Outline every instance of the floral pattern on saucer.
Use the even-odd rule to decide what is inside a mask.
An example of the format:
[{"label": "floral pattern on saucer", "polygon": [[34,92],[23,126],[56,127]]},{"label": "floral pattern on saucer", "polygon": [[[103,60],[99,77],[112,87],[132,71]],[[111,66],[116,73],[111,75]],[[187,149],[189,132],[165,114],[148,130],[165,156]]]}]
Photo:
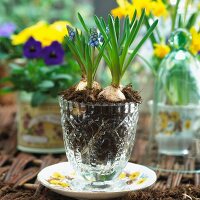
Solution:
[{"label": "floral pattern on saucer", "polygon": [[152,170],[146,167],[141,165],[135,164],[129,162],[126,166],[123,171],[118,178],[118,182],[122,187],[117,188],[111,187],[111,189],[106,191],[83,190],[77,186],[76,185],[82,178],[77,175],[74,171],[72,167],[69,162],[62,162],[46,167],[40,171],[37,177],[38,181],[44,186],[57,193],[68,197],[72,197],[76,199],[82,199],[84,196],[84,199],[92,199],[90,200],[99,199],[105,199],[118,198],[123,196],[132,191],[141,190],[148,187],[152,185],[156,182],[156,173]]},{"label": "floral pattern on saucer", "polygon": [[[68,175],[64,175],[59,172],[54,172],[49,178],[47,181],[48,183],[57,187],[65,188],[69,190],[71,190],[70,183],[72,180],[76,178],[76,173],[74,172],[72,172]],[[125,181],[126,184],[129,185],[135,184],[140,185],[144,183],[148,180],[148,176],[147,175],[142,173],[138,171],[134,171],[136,172],[130,172],[132,173],[127,172],[123,172],[119,175],[118,179]]]}]

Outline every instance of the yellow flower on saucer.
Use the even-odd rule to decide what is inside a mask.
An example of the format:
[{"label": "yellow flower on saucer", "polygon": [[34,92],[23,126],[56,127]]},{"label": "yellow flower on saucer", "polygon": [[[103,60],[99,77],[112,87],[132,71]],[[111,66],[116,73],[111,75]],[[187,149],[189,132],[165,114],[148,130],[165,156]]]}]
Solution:
[{"label": "yellow flower on saucer", "polygon": [[56,172],[54,172],[52,175],[53,178],[60,179],[64,179],[66,177],[61,174],[62,173]]},{"label": "yellow flower on saucer", "polygon": [[190,46],[190,50],[195,56],[200,50],[200,33],[198,33],[196,29],[194,28],[196,27],[192,27],[190,30],[190,31],[192,38],[191,44]]},{"label": "yellow flower on saucer", "polygon": [[154,48],[155,46],[154,51],[154,55],[157,57],[162,59],[163,58],[170,52],[170,47],[168,45],[162,44],[154,44]]},{"label": "yellow flower on saucer", "polygon": [[152,5],[151,3],[152,7],[152,11],[153,15],[157,17],[162,17],[160,16],[166,17],[167,15],[167,10],[166,5],[161,1],[163,0],[159,0],[155,1],[152,1]]},{"label": "yellow flower on saucer", "polygon": [[70,187],[70,184],[68,183],[57,180],[52,179],[52,180],[47,181],[51,184],[59,186],[66,188],[66,187]]},{"label": "yellow flower on saucer", "polygon": [[137,181],[136,185],[137,183],[139,185],[144,183],[147,179],[148,178],[142,178],[138,181]]},{"label": "yellow flower on saucer", "polygon": [[13,35],[11,36],[12,44],[15,45],[19,45],[24,43],[32,36],[33,38],[33,36],[37,31],[37,33],[41,31],[44,28],[48,26],[46,22],[42,21],[41,21],[36,24],[32,26],[26,28],[19,33],[15,35]]},{"label": "yellow flower on saucer", "polygon": [[130,174],[129,177],[130,180],[134,180],[138,178],[140,174],[140,172],[134,172]]},{"label": "yellow flower on saucer", "polygon": [[126,174],[127,173],[123,172],[119,175],[119,179],[123,179],[126,178]]}]

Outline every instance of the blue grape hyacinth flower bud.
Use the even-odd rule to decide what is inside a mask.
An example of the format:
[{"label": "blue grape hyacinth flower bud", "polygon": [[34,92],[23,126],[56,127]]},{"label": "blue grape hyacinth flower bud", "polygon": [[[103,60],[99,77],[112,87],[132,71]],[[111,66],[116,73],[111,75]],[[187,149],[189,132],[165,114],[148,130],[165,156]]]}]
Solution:
[{"label": "blue grape hyacinth flower bud", "polygon": [[76,34],[73,28],[68,25],[67,24],[67,28],[70,40],[74,40]]},{"label": "blue grape hyacinth flower bud", "polygon": [[96,28],[91,28],[90,31],[89,45],[93,47],[98,47],[99,45],[99,40],[98,33]]}]

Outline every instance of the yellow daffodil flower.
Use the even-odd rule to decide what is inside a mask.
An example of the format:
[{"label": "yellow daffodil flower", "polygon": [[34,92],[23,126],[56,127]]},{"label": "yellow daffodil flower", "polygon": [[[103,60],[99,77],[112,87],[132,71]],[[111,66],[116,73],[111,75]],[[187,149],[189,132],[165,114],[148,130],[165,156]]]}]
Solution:
[{"label": "yellow daffodil flower", "polygon": [[200,33],[198,33],[196,29],[194,28],[196,27],[192,27],[190,30],[190,31],[192,38],[191,44],[190,46],[190,50],[195,56],[200,50]]},{"label": "yellow daffodil flower", "polygon": [[142,9],[145,9],[146,13],[146,15],[149,15],[151,11],[152,7],[152,0],[132,0],[132,3],[135,7],[139,16],[141,15]]},{"label": "yellow daffodil flower", "polygon": [[155,1],[152,1],[151,5],[153,6],[151,7],[153,15],[157,17],[162,17],[160,16],[166,17],[167,15],[167,10],[166,5],[161,1],[163,0],[159,0]]},{"label": "yellow daffodil flower", "polygon": [[116,17],[117,16],[121,18],[127,15],[131,18],[132,18],[134,11],[137,10],[138,17],[139,16],[140,16],[143,8],[144,9],[145,9],[147,15],[149,15],[151,11],[155,16],[159,17],[163,16],[166,17],[167,15],[167,11],[166,6],[163,2],[162,0],[153,1],[151,0],[132,0],[132,2],[130,2],[127,0],[116,0],[118,7],[114,9],[111,11],[112,15]]},{"label": "yellow daffodil flower", "polygon": [[117,0],[118,7],[111,10],[111,14],[116,17],[118,16],[120,18],[124,17],[128,15],[131,19],[132,15],[133,17],[134,9],[130,2],[127,0]]},{"label": "yellow daffodil flower", "polygon": [[46,22],[42,21],[41,21],[36,24],[32,26],[28,27],[23,30],[18,34],[14,35],[11,36],[12,42],[13,45],[17,45],[25,43],[27,40],[37,32],[37,33],[44,28],[48,26]]},{"label": "yellow daffodil flower", "polygon": [[154,44],[155,49],[154,50],[154,55],[157,57],[162,59],[163,58],[170,52],[170,47],[168,45],[162,44]]}]

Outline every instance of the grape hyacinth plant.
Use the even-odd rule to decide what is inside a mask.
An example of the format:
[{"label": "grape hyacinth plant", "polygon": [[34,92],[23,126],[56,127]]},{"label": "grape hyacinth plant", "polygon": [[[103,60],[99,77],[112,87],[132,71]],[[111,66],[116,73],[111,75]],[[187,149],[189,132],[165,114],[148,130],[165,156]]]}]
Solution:
[{"label": "grape hyacinth plant", "polygon": [[106,87],[99,95],[99,97],[103,98],[109,101],[114,102],[124,101],[126,99],[124,94],[122,92],[122,87],[120,84],[123,77],[127,69],[135,57],[142,46],[148,38],[152,33],[156,26],[157,26],[158,20],[155,20],[153,24],[149,27],[146,33],[139,43],[136,46],[129,56],[129,49],[135,40],[143,22],[145,15],[145,10],[143,10],[141,15],[139,19],[137,19],[137,11],[135,11],[131,22],[128,16],[125,19],[123,27],[121,29],[120,20],[118,17],[115,18],[109,14],[107,26],[103,18],[94,17],[96,24],[100,32],[105,40],[109,39],[108,45],[105,48],[105,52],[103,56],[111,72],[112,77],[112,81],[110,86]]},{"label": "grape hyacinth plant", "polygon": [[[100,89],[100,84],[95,81],[94,80],[96,73],[98,67],[109,39],[108,37],[104,42],[101,42],[99,36],[98,32],[96,28],[92,28],[88,29],[86,26],[86,34],[83,33],[83,32],[76,29],[75,30],[71,27],[67,25],[67,28],[69,36],[66,36],[66,43],[74,57],[81,69],[82,77],[81,81],[76,85],[76,91],[88,89],[90,90],[94,88],[96,89]],[[79,13],[79,18],[82,23],[82,19],[83,20],[80,14]]]},{"label": "grape hyacinth plant", "polygon": [[17,91],[19,92],[24,91],[31,94],[31,106],[38,106],[42,104],[50,98],[56,98],[58,93],[65,89],[66,85],[70,85],[75,83],[78,79],[77,73],[80,71],[78,66],[76,62],[72,59],[72,55],[68,50],[65,55],[64,38],[67,33],[66,25],[71,23],[64,21],[57,21],[52,24],[48,24],[45,22],[39,22],[32,26],[26,28],[17,34],[11,37],[12,44],[19,48],[20,57],[24,57],[22,58],[24,66],[18,64],[12,63],[10,65],[10,75],[1,80],[2,83],[10,82],[12,86],[1,88],[0,95],[10,92]]},{"label": "grape hyacinth plant", "polygon": [[122,91],[121,80],[127,69],[135,57],[142,46],[151,34],[157,25],[158,21],[157,19],[149,28],[143,38],[139,42],[134,49],[130,55],[129,53],[129,49],[133,42],[134,42],[143,22],[145,15],[145,10],[143,10],[141,15],[139,19],[137,19],[137,11],[135,11],[134,15],[131,21],[128,16],[125,19],[123,27],[121,29],[120,20],[117,16],[115,19],[112,15],[108,15],[108,23],[106,24],[105,20],[96,16],[94,18],[97,28],[88,28],[84,20],[80,14],[77,15],[85,31],[85,35],[77,30],[73,30],[70,26],[68,29],[67,44],[73,54],[81,69],[82,73],[82,79],[80,83],[76,85],[76,90],[93,89],[95,84],[96,86],[100,87],[98,83],[94,82],[94,78],[100,61],[102,57],[103,57],[110,70],[112,76],[112,80],[111,85],[102,90],[98,95],[98,99],[103,99],[110,102],[121,102],[126,100],[126,98]]}]

